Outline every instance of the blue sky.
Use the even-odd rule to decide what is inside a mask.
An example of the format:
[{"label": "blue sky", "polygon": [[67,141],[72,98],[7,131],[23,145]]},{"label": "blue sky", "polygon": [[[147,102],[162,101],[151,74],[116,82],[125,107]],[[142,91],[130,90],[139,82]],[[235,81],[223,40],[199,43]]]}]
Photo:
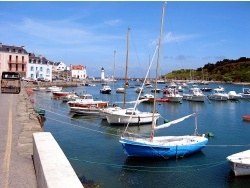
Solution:
[{"label": "blue sky", "polygon": [[[75,64],[80,64],[87,67],[87,72],[89,76],[100,76],[100,70],[104,66],[106,76],[111,76],[113,72],[113,66],[115,61],[115,76],[124,76],[124,72],[126,59],[126,38],[128,26],[131,30],[130,35],[129,64],[128,73],[130,77],[144,77],[146,73],[149,63],[149,59],[153,56],[159,36],[160,30],[160,23],[163,1],[139,1],[135,2],[131,1],[89,2],[80,1],[72,2],[32,2],[0,2],[0,42],[7,45],[24,46],[28,52],[33,52],[37,55],[42,55],[52,61],[63,61],[66,65]],[[163,74],[180,69],[196,69],[203,66],[208,63],[215,63],[220,60],[227,59],[237,59],[241,57],[250,57],[250,2],[225,1],[217,2],[200,2],[194,1],[190,2],[186,1],[174,2],[167,2],[164,24],[164,29],[162,45],[162,54],[160,64],[160,72]],[[155,77],[154,63],[149,76]],[[116,54],[114,59],[114,50]],[[156,56],[153,61],[156,62]]]}]

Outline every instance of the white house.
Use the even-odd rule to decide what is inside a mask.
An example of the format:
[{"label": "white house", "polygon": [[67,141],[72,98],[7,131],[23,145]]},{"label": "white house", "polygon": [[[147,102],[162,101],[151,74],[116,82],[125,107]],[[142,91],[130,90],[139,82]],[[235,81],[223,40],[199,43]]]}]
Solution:
[{"label": "white house", "polygon": [[35,54],[31,53],[29,55],[29,63],[27,64],[27,68],[26,77],[28,77],[32,78],[36,80],[38,78],[43,78],[47,79],[51,81],[52,79],[52,70],[53,62],[46,59],[45,57],[41,56],[35,56]]},{"label": "white house", "polygon": [[66,70],[67,67],[66,64],[61,61],[62,62],[55,62],[53,67],[53,71],[62,71]]},{"label": "white house", "polygon": [[70,65],[71,75],[72,79],[80,79],[82,80],[87,78],[86,66],[78,65]]}]

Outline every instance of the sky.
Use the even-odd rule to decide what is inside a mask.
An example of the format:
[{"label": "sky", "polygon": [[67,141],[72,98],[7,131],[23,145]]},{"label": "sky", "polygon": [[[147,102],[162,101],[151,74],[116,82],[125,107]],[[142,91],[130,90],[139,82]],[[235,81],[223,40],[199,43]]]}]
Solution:
[{"label": "sky", "polygon": [[[152,65],[148,77],[155,77],[157,55],[156,50],[160,34],[163,1],[61,1],[36,1],[0,1],[0,42],[6,45],[24,46],[28,52],[44,56],[51,61],[57,62],[62,61],[68,66],[72,64],[86,66],[88,76],[100,77],[101,68],[105,68],[105,76],[110,77],[114,74],[115,77],[124,77],[125,71],[127,48],[128,50],[128,77],[145,77],[151,61]],[[159,64],[161,75],[180,69],[195,69],[203,67],[206,63],[213,63],[225,59],[238,59],[242,57],[250,57],[250,2],[246,1],[189,1],[168,1],[165,10],[161,54]],[[130,27],[129,37],[126,36]]]}]

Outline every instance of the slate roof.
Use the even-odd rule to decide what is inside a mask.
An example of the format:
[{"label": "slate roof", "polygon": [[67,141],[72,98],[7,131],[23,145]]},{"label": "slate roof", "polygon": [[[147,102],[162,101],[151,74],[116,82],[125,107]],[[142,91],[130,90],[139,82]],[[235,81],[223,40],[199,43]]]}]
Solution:
[{"label": "slate roof", "polygon": [[15,46],[3,45],[1,42],[0,45],[0,50],[1,52],[10,53],[16,53],[27,54],[29,53],[25,50],[24,46],[19,47]]},{"label": "slate roof", "polygon": [[35,56],[35,54],[33,53],[29,53],[29,61],[30,63],[35,60],[36,62],[39,61],[42,63],[40,64],[47,64],[54,65],[54,62],[52,61],[47,60],[45,57],[41,56]]}]

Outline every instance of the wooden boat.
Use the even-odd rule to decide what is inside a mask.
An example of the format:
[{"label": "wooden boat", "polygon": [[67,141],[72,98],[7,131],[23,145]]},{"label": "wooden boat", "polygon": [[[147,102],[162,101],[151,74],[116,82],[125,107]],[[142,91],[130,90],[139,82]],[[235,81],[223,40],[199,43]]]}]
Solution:
[{"label": "wooden boat", "polygon": [[231,168],[235,175],[235,176],[239,176],[250,175],[250,150],[246,150],[246,151],[241,152],[228,156],[227,159],[229,161]]},{"label": "wooden boat", "polygon": [[242,119],[245,121],[250,121],[250,115],[244,115],[246,116],[242,116]]}]

